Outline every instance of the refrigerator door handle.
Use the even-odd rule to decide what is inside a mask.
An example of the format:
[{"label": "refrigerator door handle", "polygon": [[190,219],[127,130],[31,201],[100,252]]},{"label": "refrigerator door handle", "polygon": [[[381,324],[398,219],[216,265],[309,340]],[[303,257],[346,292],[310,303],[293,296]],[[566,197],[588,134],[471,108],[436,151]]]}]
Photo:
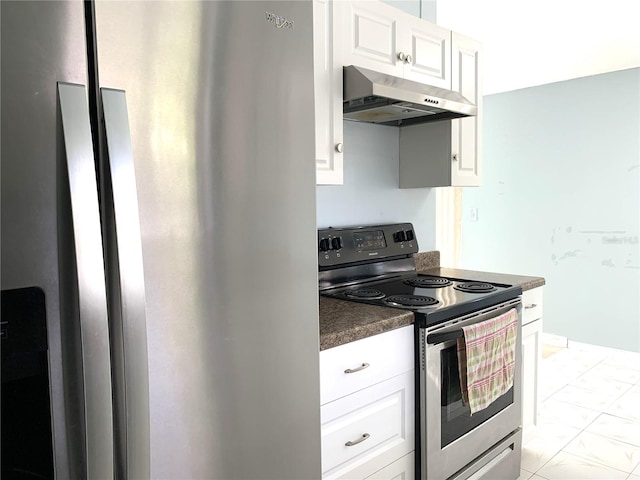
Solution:
[{"label": "refrigerator door handle", "polygon": [[125,91],[101,88],[102,105],[107,151],[102,167],[103,217],[109,262],[107,266],[114,374],[117,474],[123,478],[150,479],[150,428],[149,379],[144,277],[140,226],[135,171]]},{"label": "refrigerator door handle", "polygon": [[86,478],[114,478],[113,464],[114,460],[112,398],[108,319],[98,194],[90,122],[85,85],[58,83],[58,87],[70,196],[76,264],[83,384]]}]

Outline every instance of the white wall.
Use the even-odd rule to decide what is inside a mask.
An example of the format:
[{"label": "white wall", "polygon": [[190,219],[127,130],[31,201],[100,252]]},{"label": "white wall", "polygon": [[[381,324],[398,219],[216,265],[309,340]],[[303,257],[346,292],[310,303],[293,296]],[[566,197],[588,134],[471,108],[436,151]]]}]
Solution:
[{"label": "white wall", "polygon": [[[484,176],[481,188],[463,188],[462,254],[461,267],[466,268],[545,277],[544,330],[576,341],[640,352],[640,68],[630,69],[484,97]],[[477,210],[477,221],[472,221],[472,212]]]},{"label": "white wall", "polygon": [[418,189],[399,189],[399,161],[398,157],[399,141],[398,128],[345,121],[344,126],[344,186],[317,186],[317,222],[318,228],[405,222],[412,222],[415,228],[420,251],[428,251],[435,249],[435,190],[426,188]]},{"label": "white wall", "polygon": [[484,47],[484,91],[485,95],[640,66],[640,2],[636,0],[609,0],[605,2],[577,0],[440,0],[437,5],[438,13],[438,24],[481,41]]}]

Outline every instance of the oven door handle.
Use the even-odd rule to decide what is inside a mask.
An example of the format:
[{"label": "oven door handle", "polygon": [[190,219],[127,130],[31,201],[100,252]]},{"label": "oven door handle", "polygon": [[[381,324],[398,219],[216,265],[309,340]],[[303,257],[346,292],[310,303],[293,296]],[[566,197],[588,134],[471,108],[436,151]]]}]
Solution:
[{"label": "oven door handle", "polygon": [[[463,317],[457,318],[454,323],[444,328],[451,328],[472,325],[492,318],[507,312],[514,307],[518,313],[519,323],[521,322],[521,303],[520,296],[516,298],[478,312],[475,312]],[[464,337],[464,333],[462,328],[457,328],[453,330],[441,331],[427,334],[427,344],[434,345]]]},{"label": "oven door handle", "polygon": [[462,329],[457,329],[457,330],[439,333],[435,333],[427,335],[427,344],[434,345],[442,343],[464,337],[464,333]]}]

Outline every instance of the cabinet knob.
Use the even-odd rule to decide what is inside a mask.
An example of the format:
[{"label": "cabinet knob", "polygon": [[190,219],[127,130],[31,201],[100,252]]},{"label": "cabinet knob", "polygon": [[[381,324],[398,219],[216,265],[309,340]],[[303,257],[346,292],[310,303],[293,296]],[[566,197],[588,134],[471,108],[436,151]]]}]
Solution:
[{"label": "cabinet knob", "polygon": [[453,161],[457,161],[458,160],[458,156],[457,154],[453,154],[453,158],[452,156]]},{"label": "cabinet knob", "polygon": [[405,62],[405,63],[410,64],[412,63],[412,56],[410,55],[406,55]]},{"label": "cabinet knob", "polygon": [[405,62],[406,60],[406,56],[404,52],[399,52],[397,56],[398,58],[401,62]]},{"label": "cabinet knob", "polygon": [[335,148],[336,152],[341,153],[343,152],[343,143],[337,143],[335,146]]},{"label": "cabinet knob", "polygon": [[531,309],[537,307],[537,304],[533,303],[534,304],[529,304],[525,306],[525,309]]}]

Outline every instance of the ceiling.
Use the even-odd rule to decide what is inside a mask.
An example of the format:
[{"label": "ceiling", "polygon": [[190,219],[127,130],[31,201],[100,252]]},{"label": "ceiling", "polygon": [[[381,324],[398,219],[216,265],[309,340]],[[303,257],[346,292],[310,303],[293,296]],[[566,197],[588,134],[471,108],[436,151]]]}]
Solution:
[{"label": "ceiling", "polygon": [[640,66],[640,0],[523,0],[437,0],[437,24],[481,41],[483,45],[483,91],[485,95],[507,91]]}]

